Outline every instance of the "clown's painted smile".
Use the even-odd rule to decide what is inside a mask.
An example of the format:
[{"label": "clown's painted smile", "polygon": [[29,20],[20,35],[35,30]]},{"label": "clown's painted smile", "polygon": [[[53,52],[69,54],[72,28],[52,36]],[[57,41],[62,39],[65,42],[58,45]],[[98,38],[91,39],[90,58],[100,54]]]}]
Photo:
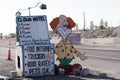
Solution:
[{"label": "clown's painted smile", "polygon": [[64,41],[65,41],[67,37],[72,31],[71,29],[67,29],[65,32],[62,28],[58,28],[58,31],[61,36],[62,36],[63,40]]}]

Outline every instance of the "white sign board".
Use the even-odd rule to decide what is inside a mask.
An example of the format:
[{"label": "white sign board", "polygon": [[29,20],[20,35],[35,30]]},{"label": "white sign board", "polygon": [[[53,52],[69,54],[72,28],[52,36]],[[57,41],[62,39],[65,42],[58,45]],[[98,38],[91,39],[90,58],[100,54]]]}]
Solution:
[{"label": "white sign board", "polygon": [[48,75],[54,75],[54,48],[53,50],[54,46],[53,44],[49,44],[47,45],[24,45],[23,48],[24,58],[23,62],[24,60],[23,66],[24,64],[23,68],[23,72],[25,77],[30,77],[34,76],[33,77],[37,76]]},{"label": "white sign board", "polygon": [[41,16],[20,16],[16,17],[17,29],[18,40],[20,45],[37,44],[49,44],[50,43],[49,38],[48,27],[47,23],[47,19],[45,15]]},{"label": "white sign board", "polygon": [[79,44],[81,39],[80,34],[78,33],[71,33],[68,37],[68,38],[72,43],[73,44]]}]

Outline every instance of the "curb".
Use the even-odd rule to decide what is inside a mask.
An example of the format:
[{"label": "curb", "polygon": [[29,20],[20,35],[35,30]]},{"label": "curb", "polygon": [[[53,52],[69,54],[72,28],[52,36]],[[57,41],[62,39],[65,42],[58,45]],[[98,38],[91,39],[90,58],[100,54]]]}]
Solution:
[{"label": "curb", "polygon": [[11,77],[0,75],[0,80],[15,80]]}]

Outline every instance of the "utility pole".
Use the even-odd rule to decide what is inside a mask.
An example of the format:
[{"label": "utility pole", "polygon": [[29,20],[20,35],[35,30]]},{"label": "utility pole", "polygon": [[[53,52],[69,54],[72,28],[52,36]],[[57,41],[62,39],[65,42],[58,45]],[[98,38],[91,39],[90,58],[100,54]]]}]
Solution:
[{"label": "utility pole", "polygon": [[83,21],[84,29],[83,29],[85,32],[85,25],[86,27],[85,22],[85,12],[83,12],[83,16],[84,22]]}]

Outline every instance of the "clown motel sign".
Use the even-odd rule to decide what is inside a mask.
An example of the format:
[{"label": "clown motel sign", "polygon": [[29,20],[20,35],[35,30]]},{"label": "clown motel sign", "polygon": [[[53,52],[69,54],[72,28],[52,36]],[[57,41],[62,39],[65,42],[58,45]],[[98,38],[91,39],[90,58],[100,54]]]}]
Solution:
[{"label": "clown motel sign", "polygon": [[24,66],[24,76],[36,76],[49,75],[53,75],[54,73],[54,59],[53,61],[54,55],[54,49],[53,51],[54,46],[51,44],[49,45],[25,45],[23,48],[24,60],[24,64],[23,62]]},{"label": "clown motel sign", "polygon": [[[19,42],[18,48],[16,49],[18,49],[16,53],[16,57],[18,58],[16,62],[17,62],[16,69],[17,67],[17,73],[22,73],[23,77],[33,77],[47,75],[54,75],[54,44],[50,44],[48,29],[47,20],[46,15],[42,15],[38,16],[20,16],[16,17],[16,21],[17,27],[16,26],[17,34],[17,42]],[[23,65],[18,65],[20,64],[22,64]],[[20,47],[22,48],[19,48]]]},{"label": "clown motel sign", "polygon": [[17,35],[18,39],[16,40],[18,40],[20,45],[33,44],[48,44],[49,43],[48,28],[47,23],[47,19],[45,15],[41,15],[43,16],[20,16],[16,17],[17,29]]}]

